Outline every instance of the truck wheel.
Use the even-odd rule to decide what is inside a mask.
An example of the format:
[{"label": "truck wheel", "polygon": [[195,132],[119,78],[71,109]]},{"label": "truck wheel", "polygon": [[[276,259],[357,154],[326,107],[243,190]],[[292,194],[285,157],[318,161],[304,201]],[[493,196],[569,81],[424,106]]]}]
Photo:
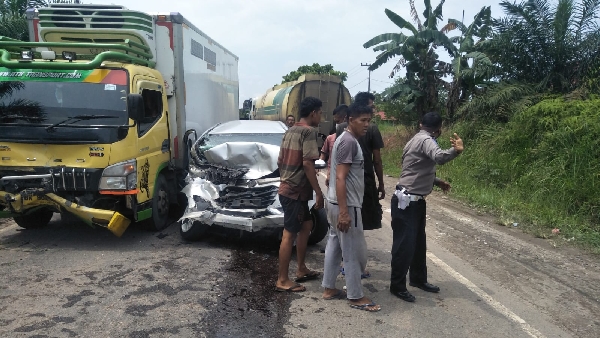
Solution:
[{"label": "truck wheel", "polygon": [[308,245],[314,245],[322,241],[327,234],[329,230],[329,224],[327,220],[327,216],[324,209],[316,209],[312,208],[311,212],[313,223],[313,228],[310,234],[308,241]]},{"label": "truck wheel", "polygon": [[196,241],[201,239],[201,238],[207,231],[209,226],[197,221],[192,222],[182,222],[180,226],[180,234],[183,239],[187,241]]},{"label": "truck wheel", "polygon": [[156,183],[152,200],[152,215],[149,219],[145,221],[145,225],[152,231],[159,231],[165,229],[169,224],[169,211],[170,205],[167,181],[164,175],[159,174]]},{"label": "truck wheel", "polygon": [[46,226],[50,221],[53,216],[54,212],[49,209],[40,209],[25,215],[19,216],[15,216],[14,219],[15,223],[21,227],[26,229],[30,229],[39,228]]}]

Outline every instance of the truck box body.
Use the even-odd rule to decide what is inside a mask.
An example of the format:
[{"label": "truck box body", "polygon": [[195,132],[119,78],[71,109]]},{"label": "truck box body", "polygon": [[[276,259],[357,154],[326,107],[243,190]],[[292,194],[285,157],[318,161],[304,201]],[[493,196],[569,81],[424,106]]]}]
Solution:
[{"label": "truck box body", "polygon": [[252,104],[251,119],[277,120],[285,122],[287,116],[292,115],[299,121],[299,117],[300,102],[306,97],[312,96],[321,99],[323,103],[322,110],[322,121],[319,126],[319,133],[326,136],[332,128],[332,112],[338,105],[345,104],[349,105],[351,101],[351,97],[348,90],[342,83],[341,79],[337,76],[329,75],[305,74],[300,77],[295,81],[289,82],[273,87],[260,97],[252,100]]}]

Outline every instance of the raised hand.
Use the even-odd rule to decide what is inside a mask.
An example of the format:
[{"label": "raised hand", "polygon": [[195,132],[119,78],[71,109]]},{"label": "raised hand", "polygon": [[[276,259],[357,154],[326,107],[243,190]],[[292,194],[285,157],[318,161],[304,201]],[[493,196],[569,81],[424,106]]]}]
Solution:
[{"label": "raised hand", "polygon": [[463,141],[462,140],[457,134],[458,133],[454,133],[453,136],[454,137],[450,137],[450,141],[453,148],[459,153],[461,153],[464,149]]}]

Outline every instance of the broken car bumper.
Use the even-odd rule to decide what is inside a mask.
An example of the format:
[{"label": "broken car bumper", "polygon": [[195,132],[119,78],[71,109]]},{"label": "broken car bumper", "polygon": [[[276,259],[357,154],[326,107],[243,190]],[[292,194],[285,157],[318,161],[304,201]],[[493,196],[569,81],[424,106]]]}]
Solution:
[{"label": "broken car bumper", "polygon": [[250,216],[236,215],[233,213],[240,213],[240,210],[230,210],[225,209],[215,212],[209,210],[187,213],[181,220],[182,223],[199,221],[204,224],[226,228],[246,231],[249,232],[256,232],[268,229],[275,230],[283,228],[283,223],[284,217],[281,211],[273,209],[268,209],[269,215],[266,215],[255,218]]}]

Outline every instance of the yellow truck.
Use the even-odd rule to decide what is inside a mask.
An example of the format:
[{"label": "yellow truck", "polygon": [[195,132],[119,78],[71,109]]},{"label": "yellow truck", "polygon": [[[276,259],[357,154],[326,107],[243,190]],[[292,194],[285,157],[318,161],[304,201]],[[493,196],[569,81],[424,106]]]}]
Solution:
[{"label": "yellow truck", "polygon": [[239,102],[238,57],[209,37],[178,13],[148,14],[114,5],[52,4],[45,8],[28,10],[30,41],[24,42],[0,37],[0,217],[11,218],[24,229],[46,226],[55,212],[75,215],[90,226],[107,228],[119,237],[131,222],[143,222],[158,231],[168,225],[169,211],[176,202],[187,172],[190,147],[196,136],[218,123],[237,119]]}]

